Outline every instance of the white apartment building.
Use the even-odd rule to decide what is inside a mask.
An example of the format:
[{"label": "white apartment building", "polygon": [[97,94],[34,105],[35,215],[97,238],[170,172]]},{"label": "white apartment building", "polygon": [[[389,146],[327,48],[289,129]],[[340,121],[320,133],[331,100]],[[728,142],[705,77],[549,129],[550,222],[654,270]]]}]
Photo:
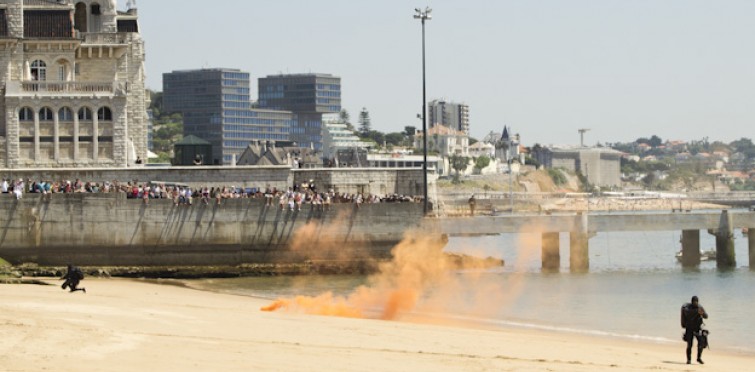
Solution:
[{"label": "white apartment building", "polygon": [[370,143],[362,141],[353,131],[348,129],[347,124],[338,120],[324,120],[322,128],[323,158],[328,159],[333,159],[339,150],[361,149],[366,151],[370,148]]},{"label": "white apartment building", "polygon": [[[440,156],[445,157],[454,155],[465,156],[469,156],[469,138],[465,133],[445,126],[435,126],[427,130],[428,136],[427,145],[429,151],[436,151]],[[423,133],[419,130],[415,136],[415,148],[422,149],[424,146]]]}]

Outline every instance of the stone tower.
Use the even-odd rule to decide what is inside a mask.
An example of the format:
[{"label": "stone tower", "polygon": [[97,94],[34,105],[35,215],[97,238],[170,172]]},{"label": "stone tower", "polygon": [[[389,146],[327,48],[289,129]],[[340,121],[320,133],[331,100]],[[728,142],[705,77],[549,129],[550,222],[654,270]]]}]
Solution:
[{"label": "stone tower", "polygon": [[136,9],[118,12],[115,0],[0,0],[0,109],[5,113],[0,119],[0,168],[31,168],[122,167],[133,165],[137,156],[147,159],[147,115],[148,97],[145,90],[144,73],[144,43],[140,35]]}]

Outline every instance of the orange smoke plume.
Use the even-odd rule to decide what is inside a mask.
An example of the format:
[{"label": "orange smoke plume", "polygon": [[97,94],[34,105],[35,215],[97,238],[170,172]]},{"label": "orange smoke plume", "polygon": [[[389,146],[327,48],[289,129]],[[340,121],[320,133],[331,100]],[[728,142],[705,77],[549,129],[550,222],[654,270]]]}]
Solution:
[{"label": "orange smoke plume", "polygon": [[306,313],[333,316],[359,318],[363,317],[362,312],[346,303],[343,298],[335,297],[329,292],[316,297],[298,296],[292,300],[290,299],[279,299],[269,305],[263,307],[259,310],[271,312],[279,310],[298,311],[302,311]]},{"label": "orange smoke plume", "polygon": [[264,311],[275,311],[279,310],[311,314],[352,317],[365,317],[365,313],[375,313],[377,317],[388,320],[395,319],[402,314],[414,310],[422,296],[431,288],[449,280],[453,266],[443,252],[445,243],[437,239],[424,237],[420,238],[408,236],[393,249],[393,260],[381,265],[378,274],[371,276],[368,280],[368,285],[359,287],[347,297],[338,297],[328,293],[315,297],[300,296],[293,299],[280,299],[260,309]]}]

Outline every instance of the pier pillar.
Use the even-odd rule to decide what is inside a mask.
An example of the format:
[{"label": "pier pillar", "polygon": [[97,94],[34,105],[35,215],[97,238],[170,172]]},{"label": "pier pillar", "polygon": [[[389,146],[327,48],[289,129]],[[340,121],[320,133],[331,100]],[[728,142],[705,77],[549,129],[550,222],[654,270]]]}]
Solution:
[{"label": "pier pillar", "polygon": [[587,215],[578,214],[574,228],[570,233],[570,268],[572,272],[587,272],[589,269],[589,244],[588,244],[590,236],[587,227]]},{"label": "pier pillar", "polygon": [[549,232],[545,233],[542,233],[542,270],[545,272],[558,272],[560,268],[560,243],[559,232]]},{"label": "pier pillar", "polygon": [[736,262],[734,244],[734,239],[731,214],[730,216],[727,210],[723,210],[720,219],[719,228],[715,230],[714,234],[716,237],[716,259],[718,268],[733,268],[736,266]]},{"label": "pier pillar", "polygon": [[749,262],[749,266],[751,270],[755,270],[755,227],[748,227],[748,232]]},{"label": "pier pillar", "polygon": [[682,230],[682,267],[694,267],[699,265],[701,260],[700,251],[700,230]]}]

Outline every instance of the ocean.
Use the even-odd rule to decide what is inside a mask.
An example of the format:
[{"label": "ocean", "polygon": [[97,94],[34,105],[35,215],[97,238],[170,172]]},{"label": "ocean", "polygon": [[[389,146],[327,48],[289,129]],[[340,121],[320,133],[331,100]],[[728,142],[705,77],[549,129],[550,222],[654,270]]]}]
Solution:
[{"label": "ocean", "polygon": [[[711,348],[755,354],[751,339],[755,332],[755,271],[748,267],[748,240],[740,231],[735,231],[736,269],[719,271],[714,261],[703,262],[697,269],[683,269],[674,256],[680,248],[680,231],[600,233],[589,241],[590,270],[586,273],[569,273],[568,234],[561,234],[561,269],[559,273],[542,273],[540,269],[540,234],[504,234],[495,236],[451,238],[445,251],[502,258],[507,262],[504,267],[486,270],[460,270],[426,284],[420,292],[415,306],[408,310],[408,317],[427,317],[472,323],[494,328],[516,327],[558,332],[575,333],[663,343],[678,343],[682,354],[684,344],[681,338],[680,307],[696,294],[711,317],[706,322]],[[376,284],[365,276],[307,276],[200,280],[190,284],[201,289],[266,298],[271,300],[301,296],[316,296],[326,292],[346,297],[353,293],[358,286]],[[706,250],[715,248],[715,237],[701,230],[701,249]]]}]

